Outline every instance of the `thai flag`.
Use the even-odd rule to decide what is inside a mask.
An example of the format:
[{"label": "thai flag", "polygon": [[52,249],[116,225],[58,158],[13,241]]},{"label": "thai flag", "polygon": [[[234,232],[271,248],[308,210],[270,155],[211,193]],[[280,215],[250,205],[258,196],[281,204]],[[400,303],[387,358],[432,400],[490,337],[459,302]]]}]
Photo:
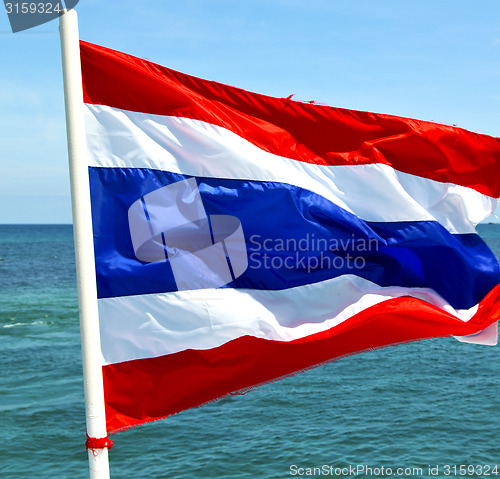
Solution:
[{"label": "thai flag", "polygon": [[500,192],[500,140],[454,127],[386,115],[354,111],[260,95],[210,81],[198,79],[125,54],[82,42],[81,50],[105,395],[108,433],[147,422],[271,381],[346,355],[408,341],[451,335],[475,342],[495,343],[500,309],[499,263],[475,231],[475,225],[494,211]]}]

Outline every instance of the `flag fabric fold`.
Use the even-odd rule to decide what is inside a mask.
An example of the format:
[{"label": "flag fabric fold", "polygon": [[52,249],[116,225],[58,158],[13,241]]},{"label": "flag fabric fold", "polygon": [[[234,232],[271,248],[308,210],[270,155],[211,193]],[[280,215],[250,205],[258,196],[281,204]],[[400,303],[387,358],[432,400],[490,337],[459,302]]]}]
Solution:
[{"label": "flag fabric fold", "polygon": [[186,75],[122,53],[81,41],[82,66],[107,423],[109,432],[152,421],[350,354],[414,340],[451,335],[480,342],[481,331],[488,329],[488,343],[500,314],[500,268],[496,258],[475,231],[475,225],[494,211],[500,194],[500,140],[454,127],[393,116],[348,110],[266,96]]}]

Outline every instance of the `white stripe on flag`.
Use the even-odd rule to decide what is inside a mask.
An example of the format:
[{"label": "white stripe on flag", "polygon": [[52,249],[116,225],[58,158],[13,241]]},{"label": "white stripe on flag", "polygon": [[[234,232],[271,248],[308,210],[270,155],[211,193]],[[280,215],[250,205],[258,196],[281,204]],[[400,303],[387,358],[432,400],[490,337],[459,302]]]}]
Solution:
[{"label": "white stripe on flag", "polygon": [[97,105],[86,105],[86,115],[89,161],[89,166],[132,168],[148,168],[193,176],[279,182],[297,186],[318,194],[367,221],[384,222],[436,220],[452,233],[473,233],[475,225],[492,213],[496,206],[497,200],[465,187],[435,181],[396,171],[389,166],[382,164],[327,166],[300,162],[265,152],[229,130],[198,120],[133,112]]},{"label": "white stripe on flag", "polygon": [[421,299],[442,309],[465,321],[469,320],[476,311],[477,306],[470,309],[457,311],[449,305],[434,291],[424,288],[382,287],[355,275],[345,275],[321,282],[283,290],[208,289],[99,299],[99,312],[101,320],[101,339],[104,364],[117,363],[130,360],[161,356],[189,349],[208,349],[217,347],[231,340],[247,335],[270,340],[289,341],[327,330],[369,307],[394,297],[409,296]]}]

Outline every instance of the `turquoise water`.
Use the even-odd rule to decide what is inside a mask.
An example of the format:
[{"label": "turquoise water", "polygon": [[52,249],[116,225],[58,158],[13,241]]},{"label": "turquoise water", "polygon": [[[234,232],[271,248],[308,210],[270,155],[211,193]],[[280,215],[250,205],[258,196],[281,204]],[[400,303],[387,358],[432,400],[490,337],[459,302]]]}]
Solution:
[{"label": "turquoise water", "polygon": [[[243,396],[233,397],[151,424],[113,435],[115,446],[110,455],[111,475],[115,478],[260,478],[318,477],[354,477],[342,473],[325,476],[335,468],[366,465],[373,468],[371,472],[360,472],[356,477],[500,477],[500,348],[458,343],[452,337],[403,345],[353,356],[257,389]],[[88,478],[83,395],[71,226],[13,226],[0,226],[0,377],[0,478]],[[479,231],[500,258],[500,225],[480,225]],[[498,465],[498,469],[463,469],[460,475],[460,465]],[[428,466],[439,466],[438,475],[429,475]],[[381,466],[393,469],[393,475],[382,474]],[[415,469],[399,474],[398,467]],[[457,466],[456,473],[445,466]]]}]

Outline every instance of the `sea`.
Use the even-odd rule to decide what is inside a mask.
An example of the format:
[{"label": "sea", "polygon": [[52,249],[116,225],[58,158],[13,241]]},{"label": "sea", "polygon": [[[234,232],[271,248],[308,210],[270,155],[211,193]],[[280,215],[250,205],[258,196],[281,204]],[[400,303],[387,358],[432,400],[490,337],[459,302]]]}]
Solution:
[{"label": "sea", "polygon": [[[273,479],[295,477],[389,477],[396,478],[465,477],[488,478],[500,477],[500,347],[463,344],[449,337],[401,345],[348,357],[251,391],[175,415],[163,420],[112,435],[114,446],[110,453],[110,469],[112,478],[162,478],[181,479],[232,478]],[[1,225],[0,234],[0,478],[88,478],[88,465],[85,447],[85,422],[72,229],[70,225]],[[500,259],[500,224],[479,225],[478,232]]]}]

